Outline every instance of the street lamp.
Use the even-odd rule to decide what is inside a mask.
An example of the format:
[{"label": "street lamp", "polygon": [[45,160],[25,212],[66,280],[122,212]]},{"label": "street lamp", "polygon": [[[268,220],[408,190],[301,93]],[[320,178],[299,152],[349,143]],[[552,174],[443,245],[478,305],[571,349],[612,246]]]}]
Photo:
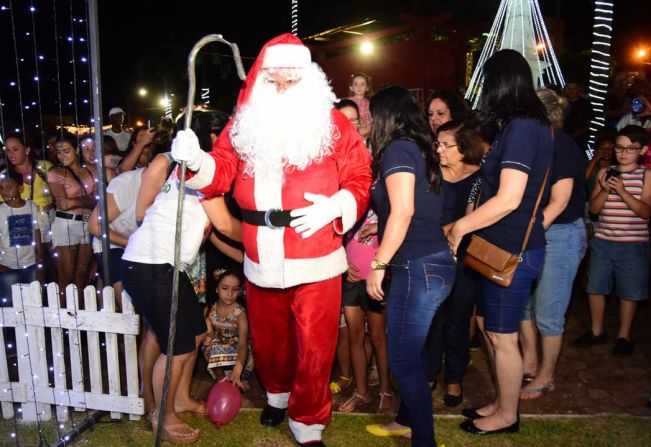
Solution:
[{"label": "street lamp", "polygon": [[360,46],[360,50],[364,55],[368,55],[372,54],[374,50],[374,46],[372,42],[368,41],[364,41]]},{"label": "street lamp", "polygon": [[162,97],[159,102],[161,107],[166,108],[169,104],[170,101],[168,97]]},{"label": "street lamp", "polygon": [[143,88],[141,88],[138,90],[138,94],[140,97],[144,97],[147,96],[148,92],[147,89]]}]

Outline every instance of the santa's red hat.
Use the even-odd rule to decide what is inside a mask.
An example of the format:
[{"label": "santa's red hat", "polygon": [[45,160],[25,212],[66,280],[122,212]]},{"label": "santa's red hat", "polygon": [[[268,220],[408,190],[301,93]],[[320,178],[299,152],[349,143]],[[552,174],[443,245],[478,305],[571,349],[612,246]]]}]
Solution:
[{"label": "santa's red hat", "polygon": [[237,102],[237,110],[239,111],[248,101],[261,69],[283,69],[306,68],[311,62],[311,56],[308,48],[304,46],[299,38],[292,34],[287,33],[276,37],[267,42],[261,50],[256,60],[248,73],[245,81],[240,90]]}]

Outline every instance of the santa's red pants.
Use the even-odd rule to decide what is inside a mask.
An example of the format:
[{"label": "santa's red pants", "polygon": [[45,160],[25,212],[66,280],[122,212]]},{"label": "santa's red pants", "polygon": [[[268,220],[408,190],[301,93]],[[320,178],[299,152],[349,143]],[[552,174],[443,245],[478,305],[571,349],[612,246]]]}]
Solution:
[{"label": "santa's red pants", "polygon": [[247,282],[247,307],[256,369],[268,394],[278,394],[289,393],[288,414],[291,420],[307,425],[325,424],[330,420],[331,406],[331,396],[328,383],[336,349],[341,301],[341,275],[328,280],[300,285],[285,289],[262,288]]}]

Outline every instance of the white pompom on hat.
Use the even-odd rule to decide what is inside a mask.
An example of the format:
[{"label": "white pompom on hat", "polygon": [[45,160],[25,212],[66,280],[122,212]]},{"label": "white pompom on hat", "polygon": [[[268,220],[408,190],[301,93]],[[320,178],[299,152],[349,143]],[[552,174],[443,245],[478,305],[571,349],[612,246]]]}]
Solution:
[{"label": "white pompom on hat", "polygon": [[304,68],[308,67],[311,62],[311,55],[309,50],[306,46],[293,44],[278,44],[267,47],[266,49],[261,69]]}]

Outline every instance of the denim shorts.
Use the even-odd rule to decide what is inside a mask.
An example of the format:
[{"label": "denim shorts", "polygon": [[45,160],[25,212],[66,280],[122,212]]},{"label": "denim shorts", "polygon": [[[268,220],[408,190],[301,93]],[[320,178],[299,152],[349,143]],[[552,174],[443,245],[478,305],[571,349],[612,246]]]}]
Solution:
[{"label": "denim shorts", "polygon": [[483,277],[480,281],[480,301],[478,315],[484,316],[484,326],[486,331],[497,333],[513,333],[519,331],[520,322],[524,314],[524,310],[530,295],[533,283],[539,275],[545,255],[545,248],[526,250],[522,256],[522,261],[518,266],[512,282],[509,287],[500,286]]},{"label": "denim shorts", "polygon": [[585,224],[582,219],[578,219],[574,222],[552,225],[545,233],[546,242],[544,263],[541,273],[534,287],[534,292],[531,296],[525,309],[523,320],[534,320],[539,331],[544,336],[556,336],[564,334],[565,315],[571,298],[574,280],[580,263],[585,254],[587,247],[587,233]]},{"label": "denim shorts", "polygon": [[648,294],[649,244],[642,242],[616,242],[595,238],[591,239],[590,246],[591,252],[588,273],[588,283],[586,289],[587,294],[606,295],[612,293],[614,280],[616,288],[616,293],[619,298],[634,301],[647,300]]}]

